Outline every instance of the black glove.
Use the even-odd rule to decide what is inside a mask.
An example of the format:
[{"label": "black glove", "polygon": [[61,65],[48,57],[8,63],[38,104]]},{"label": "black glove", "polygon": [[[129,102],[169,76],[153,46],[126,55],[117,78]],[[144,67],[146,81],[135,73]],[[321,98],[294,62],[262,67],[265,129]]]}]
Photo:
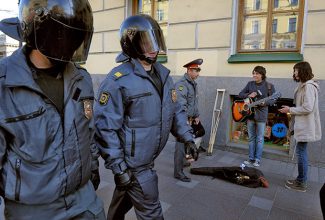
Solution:
[{"label": "black glove", "polygon": [[95,190],[97,190],[100,183],[100,178],[99,169],[95,169],[97,170],[93,170],[91,173],[91,181],[93,185]]},{"label": "black glove", "polygon": [[191,142],[186,142],[185,145],[185,154],[191,155],[195,161],[199,158],[198,157],[199,154],[196,147],[195,143]]},{"label": "black glove", "polygon": [[116,186],[119,190],[127,190],[127,188],[131,186],[132,182],[132,175],[131,171],[127,170],[126,171],[114,175],[114,179]]}]

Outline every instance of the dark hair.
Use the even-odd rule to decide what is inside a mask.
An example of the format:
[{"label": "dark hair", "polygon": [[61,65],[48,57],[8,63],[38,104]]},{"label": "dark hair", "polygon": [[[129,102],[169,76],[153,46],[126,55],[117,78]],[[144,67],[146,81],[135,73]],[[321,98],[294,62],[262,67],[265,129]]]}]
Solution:
[{"label": "dark hair", "polygon": [[262,75],[262,80],[265,80],[266,78],[266,69],[262,66],[255,66],[254,70],[253,68],[253,73],[254,71],[257,72]]},{"label": "dark hair", "polygon": [[313,78],[314,76],[313,72],[312,74],[312,69],[309,63],[305,61],[297,63],[296,63],[293,68],[294,70],[297,69],[298,71],[298,73],[299,81],[304,82],[305,82]]}]

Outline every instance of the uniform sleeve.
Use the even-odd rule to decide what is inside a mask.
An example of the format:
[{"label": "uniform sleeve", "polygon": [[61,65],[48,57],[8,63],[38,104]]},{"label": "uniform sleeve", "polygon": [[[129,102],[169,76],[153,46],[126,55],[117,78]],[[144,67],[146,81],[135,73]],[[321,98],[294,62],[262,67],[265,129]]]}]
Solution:
[{"label": "uniform sleeve", "polygon": [[177,101],[180,105],[183,110],[184,108],[184,110],[187,115],[188,107],[187,100],[188,94],[188,90],[185,84],[181,82],[179,82],[175,84],[175,86],[177,94]]},{"label": "uniform sleeve", "polygon": [[315,86],[310,84],[306,84],[305,89],[305,93],[302,98],[304,100],[301,106],[295,107],[290,107],[290,113],[294,115],[305,115],[311,113],[313,110],[314,109],[317,92],[318,92]]},{"label": "uniform sleeve", "polygon": [[126,165],[124,159],[124,154],[123,150],[121,146],[121,141],[118,134],[119,131],[122,127],[124,111],[122,93],[117,82],[114,79],[107,77],[101,85],[98,91],[98,97],[95,103],[94,110],[95,123],[96,131],[96,143],[100,151],[101,155],[105,161],[105,167],[112,170],[114,174],[122,172],[126,169]]},{"label": "uniform sleeve", "polygon": [[194,142],[193,138],[192,129],[188,124],[187,122],[188,120],[187,115],[184,108],[183,109],[179,102],[177,102],[176,111],[173,120],[172,128],[171,131],[172,135],[179,139],[180,139],[181,142],[185,142],[192,141]]},{"label": "uniform sleeve", "polygon": [[5,135],[3,130],[0,126],[0,196],[4,197],[4,187],[2,179],[3,163],[4,155],[5,157],[6,149],[7,145]]},{"label": "uniform sleeve", "polygon": [[249,83],[248,83],[243,90],[239,93],[238,97],[243,99],[247,98],[250,93],[249,92]]}]

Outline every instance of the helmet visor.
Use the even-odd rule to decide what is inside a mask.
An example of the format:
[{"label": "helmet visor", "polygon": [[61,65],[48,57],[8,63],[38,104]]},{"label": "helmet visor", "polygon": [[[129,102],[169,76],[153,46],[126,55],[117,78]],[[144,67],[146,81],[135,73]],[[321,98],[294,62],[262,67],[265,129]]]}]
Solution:
[{"label": "helmet visor", "polygon": [[86,61],[90,47],[93,30],[86,30],[78,28],[73,27],[65,24],[51,17],[47,19],[41,20],[36,19],[34,22],[35,45],[38,50],[47,57],[56,60],[65,61],[82,62]]},{"label": "helmet visor", "polygon": [[153,52],[166,52],[166,48],[162,31],[155,29],[157,30],[144,31],[140,31],[136,34],[132,40],[134,44],[134,48],[135,48],[138,54],[143,54]]}]

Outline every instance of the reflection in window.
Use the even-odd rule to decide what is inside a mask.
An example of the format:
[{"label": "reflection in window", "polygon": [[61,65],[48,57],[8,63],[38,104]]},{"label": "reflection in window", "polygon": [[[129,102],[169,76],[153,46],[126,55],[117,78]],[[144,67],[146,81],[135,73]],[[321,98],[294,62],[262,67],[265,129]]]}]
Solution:
[{"label": "reflection in window", "polygon": [[291,6],[295,6],[298,5],[298,0],[291,0]]},{"label": "reflection in window", "polygon": [[272,31],[273,35],[275,33],[277,33],[277,29],[278,21],[277,19],[273,19],[272,27]]},{"label": "reflection in window", "polygon": [[289,25],[288,32],[293,33],[291,32],[296,32],[296,18],[289,18]]},{"label": "reflection in window", "polygon": [[303,12],[305,11],[300,9],[304,6],[304,0],[297,1],[291,0],[258,0],[241,0],[239,3],[239,8],[243,11],[239,11],[238,38],[237,51],[245,53],[257,50],[260,52],[299,51],[301,43]]},{"label": "reflection in window", "polygon": [[163,19],[164,15],[164,11],[162,10],[157,10],[157,20],[160,21],[164,20],[164,17]]},{"label": "reflection in window", "polygon": [[255,0],[254,9],[255,10],[260,10],[261,8],[261,4],[260,0]]},{"label": "reflection in window", "polygon": [[259,21],[253,21],[253,29],[252,33],[254,34],[258,34],[259,32]]}]

